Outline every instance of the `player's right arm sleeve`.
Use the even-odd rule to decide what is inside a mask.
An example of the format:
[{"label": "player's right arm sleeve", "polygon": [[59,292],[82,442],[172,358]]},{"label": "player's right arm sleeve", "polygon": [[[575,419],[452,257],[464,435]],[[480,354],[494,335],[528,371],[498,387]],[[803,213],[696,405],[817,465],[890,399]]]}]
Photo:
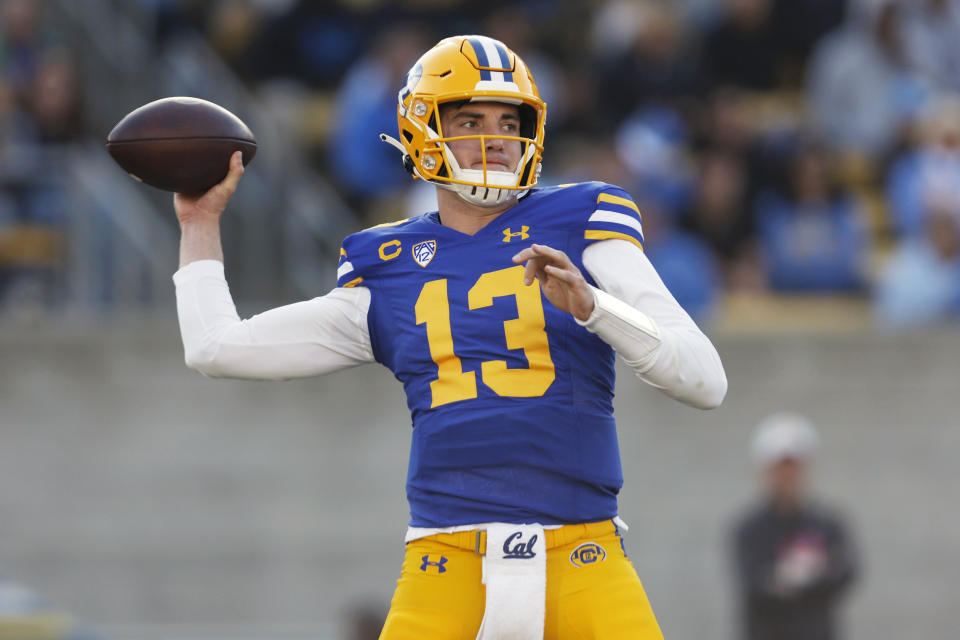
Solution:
[{"label": "player's right arm sleeve", "polygon": [[239,318],[225,278],[223,263],[213,260],[192,262],[174,274],[178,316],[187,365],[207,376],[258,379],[281,379],[314,376],[374,361],[366,318],[371,294],[366,288],[336,288],[325,296],[273,309],[243,321]]}]

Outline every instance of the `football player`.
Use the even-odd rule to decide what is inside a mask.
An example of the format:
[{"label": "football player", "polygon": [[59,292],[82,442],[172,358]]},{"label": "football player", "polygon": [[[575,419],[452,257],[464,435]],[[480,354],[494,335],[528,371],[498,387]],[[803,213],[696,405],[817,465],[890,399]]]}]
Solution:
[{"label": "football player", "polygon": [[404,385],[414,427],[406,490],[411,512],[402,572],[381,639],[656,639],[662,636],[636,572],[624,552],[616,501],[622,478],[613,410],[614,352],[619,355],[641,380],[696,408],[716,408],[726,394],[726,377],[714,346],[670,295],[644,254],[641,215],[628,193],[618,187],[598,182],[539,188],[546,107],[524,62],[502,43],[481,35],[446,38],[419,58],[398,94],[399,137],[381,136],[401,151],[404,166],[414,177],[437,185],[438,211],[364,230],[343,240],[336,288],[323,297],[275,309],[243,321],[238,317],[224,277],[218,221],[242,174],[238,153],[224,182],[200,197],[174,196],[182,232],[180,269],[175,275],[178,311],[187,365],[209,376],[275,379],[315,375],[374,361],[387,366]]}]

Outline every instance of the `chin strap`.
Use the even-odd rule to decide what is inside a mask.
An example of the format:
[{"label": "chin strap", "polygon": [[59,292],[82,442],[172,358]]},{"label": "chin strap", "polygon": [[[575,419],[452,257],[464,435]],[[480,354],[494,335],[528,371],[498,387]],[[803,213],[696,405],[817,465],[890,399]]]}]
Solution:
[{"label": "chin strap", "polygon": [[419,177],[415,170],[415,168],[412,159],[400,141],[384,133],[379,134],[380,139],[400,151],[402,155],[402,162],[405,169],[412,175]]},{"label": "chin strap", "polygon": [[403,145],[396,139],[384,133],[379,134],[379,136],[382,141],[387,143],[399,150],[402,154],[407,155],[407,152]]},{"label": "chin strap", "polygon": [[384,133],[380,133],[380,139],[394,148],[402,154],[403,162],[403,168],[406,169],[409,174],[415,177],[418,177],[417,173],[413,164],[413,159],[407,151],[400,142],[400,141]]}]

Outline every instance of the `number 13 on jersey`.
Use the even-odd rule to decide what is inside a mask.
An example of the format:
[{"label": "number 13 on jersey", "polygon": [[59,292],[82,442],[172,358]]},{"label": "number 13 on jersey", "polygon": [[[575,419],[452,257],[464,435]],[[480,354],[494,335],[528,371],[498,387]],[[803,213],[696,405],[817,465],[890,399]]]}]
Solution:
[{"label": "number 13 on jersey", "polygon": [[[494,297],[514,296],[519,317],[502,322],[507,350],[522,349],[529,366],[525,368],[508,368],[505,360],[484,361],[481,365],[482,382],[500,396],[517,397],[538,397],[543,395],[555,379],[555,370],[550,354],[539,281],[528,286],[523,283],[524,266],[517,266],[482,274],[468,292],[468,308],[472,311],[492,306]],[[416,325],[425,324],[431,358],[437,366],[438,377],[430,383],[433,407],[477,397],[476,372],[463,370],[462,362],[455,352],[450,319],[450,308],[446,278],[429,281],[424,285],[415,305]]]}]

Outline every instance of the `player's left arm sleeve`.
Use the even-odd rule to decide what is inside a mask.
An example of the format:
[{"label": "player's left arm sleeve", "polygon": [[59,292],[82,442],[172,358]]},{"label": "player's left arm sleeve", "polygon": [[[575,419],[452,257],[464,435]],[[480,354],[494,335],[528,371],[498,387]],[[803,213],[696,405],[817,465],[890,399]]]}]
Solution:
[{"label": "player's left arm sleeve", "polygon": [[714,408],[720,405],[727,391],[727,379],[719,356],[713,344],[672,296],[641,249],[633,243],[618,239],[608,239],[589,245],[582,254],[582,262],[600,288],[594,288],[595,308],[588,320],[579,323],[608,343],[631,368],[640,379],[688,405],[704,409]]}]

